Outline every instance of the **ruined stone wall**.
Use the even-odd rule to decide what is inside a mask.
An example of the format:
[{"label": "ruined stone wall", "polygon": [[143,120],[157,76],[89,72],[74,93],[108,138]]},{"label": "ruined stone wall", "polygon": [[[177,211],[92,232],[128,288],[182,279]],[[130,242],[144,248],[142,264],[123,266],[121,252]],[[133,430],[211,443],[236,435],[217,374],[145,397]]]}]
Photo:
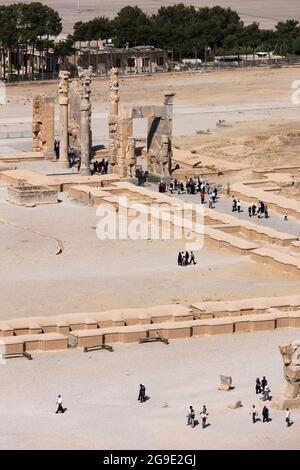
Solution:
[{"label": "ruined stone wall", "polygon": [[68,109],[69,117],[69,123],[68,127],[69,137],[69,143],[70,147],[79,149],[81,144],[80,129],[80,123],[81,119],[80,110],[80,91],[78,81],[74,81],[70,83],[69,96],[69,105]]},{"label": "ruined stone wall", "polygon": [[46,158],[52,158],[54,154],[53,155],[54,135],[54,124],[55,102],[54,97],[40,95],[36,95],[33,99],[33,103],[32,142],[33,151],[40,152],[44,152]]}]

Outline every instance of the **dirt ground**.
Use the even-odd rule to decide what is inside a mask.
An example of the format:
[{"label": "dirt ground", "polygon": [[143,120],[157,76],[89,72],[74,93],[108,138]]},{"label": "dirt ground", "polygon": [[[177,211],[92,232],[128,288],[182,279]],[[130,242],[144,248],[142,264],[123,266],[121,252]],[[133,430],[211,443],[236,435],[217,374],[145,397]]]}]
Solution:
[{"label": "dirt ground", "polygon": [[[294,423],[290,428],[286,427],[284,411],[273,410],[271,402],[267,403],[272,421],[253,424],[249,413],[254,403],[261,418],[263,403],[255,394],[255,377],[267,376],[273,398],[281,396],[284,386],[282,359],[277,346],[300,337],[300,329],[284,329],[275,331],[250,334],[224,335],[173,341],[167,346],[159,343],[126,345],[116,345],[113,353],[102,351],[85,354],[78,350],[62,352],[33,354],[33,361],[8,359],[5,365],[0,365],[1,376],[0,401],[0,449],[258,449],[299,449],[300,421],[300,410],[292,410],[291,418]],[[194,406],[197,421],[204,403],[208,410],[208,427],[203,430],[200,424],[193,429],[187,425],[187,412],[190,405]],[[219,374],[232,375],[234,390],[227,392],[218,390]],[[137,400],[139,383],[144,383],[149,400],[142,405]],[[62,394],[66,414],[55,414],[57,394]],[[227,406],[240,399],[244,407],[232,410]],[[168,407],[162,407],[167,401]]]}]

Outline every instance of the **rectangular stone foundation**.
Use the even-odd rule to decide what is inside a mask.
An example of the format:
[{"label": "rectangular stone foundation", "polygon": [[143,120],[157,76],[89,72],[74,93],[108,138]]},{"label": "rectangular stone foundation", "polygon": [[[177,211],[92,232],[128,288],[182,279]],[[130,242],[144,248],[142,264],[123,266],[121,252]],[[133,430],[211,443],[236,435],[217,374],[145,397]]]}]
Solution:
[{"label": "rectangular stone foundation", "polygon": [[8,201],[14,204],[24,206],[30,206],[44,204],[52,204],[58,202],[58,192],[57,190],[42,186],[35,186],[23,185],[25,186],[13,187],[8,187]]}]

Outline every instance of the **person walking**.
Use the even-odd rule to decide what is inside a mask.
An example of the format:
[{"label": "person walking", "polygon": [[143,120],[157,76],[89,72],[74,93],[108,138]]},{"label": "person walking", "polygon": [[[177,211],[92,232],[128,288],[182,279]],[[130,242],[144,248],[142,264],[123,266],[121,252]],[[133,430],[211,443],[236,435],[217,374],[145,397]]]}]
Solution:
[{"label": "person walking", "polygon": [[205,194],[203,190],[202,189],[200,194],[201,204],[204,204],[205,200]]},{"label": "person walking", "polygon": [[270,217],[269,216],[267,205],[265,207],[265,212],[264,210],[265,217],[266,219]]},{"label": "person walking", "polygon": [[286,416],[285,420],[287,424],[287,427],[290,427],[291,423],[291,416],[289,408],[287,408],[286,411]]},{"label": "person walking", "polygon": [[202,420],[202,428],[203,430],[206,426],[206,422],[207,418],[208,415],[206,406],[204,404],[202,411],[200,415]]},{"label": "person walking", "polygon": [[260,394],[261,392],[261,383],[259,378],[257,378],[256,381],[256,387],[255,385],[256,394]]},{"label": "person walking", "polygon": [[269,422],[269,409],[265,406],[264,405],[262,412],[263,422]]},{"label": "person walking", "polygon": [[288,213],[286,209],[284,212],[284,221],[288,221]]},{"label": "person walking", "polygon": [[145,399],[146,397],[145,387],[144,384],[142,384],[141,391],[141,403],[143,403],[147,400]]},{"label": "person walking", "polygon": [[194,407],[190,407],[190,419],[191,423],[190,423],[192,428],[196,427],[195,426],[195,412],[193,408]]},{"label": "person walking", "polygon": [[185,255],[183,251],[181,253],[181,265],[184,266],[185,264]]},{"label": "person walking", "polygon": [[232,212],[236,211],[237,207],[237,202],[235,198],[234,197],[233,195],[232,206]]},{"label": "person walking", "polygon": [[56,415],[58,413],[63,413],[65,412],[65,408],[64,410],[62,403],[62,399],[61,395],[58,395],[57,402],[55,403],[59,406],[58,407],[56,411]]},{"label": "person walking", "polygon": [[239,199],[237,202],[237,210],[239,214],[241,211],[241,203]]},{"label": "person walking", "polygon": [[255,204],[255,202],[252,206],[252,216],[255,216],[256,215],[256,211],[257,207]]},{"label": "person walking", "polygon": [[252,208],[250,205],[248,208],[248,214],[250,218],[252,215]]},{"label": "person walking", "polygon": [[252,416],[252,421],[255,425],[256,422],[257,416],[257,411],[255,407],[255,405],[253,405],[250,413]]},{"label": "person walking", "polygon": [[142,397],[142,392],[143,384],[140,384],[139,393],[138,397],[138,401],[141,401]]},{"label": "person walking", "polygon": [[189,263],[189,253],[190,252],[186,251],[185,256],[185,264],[188,265]]},{"label": "person walking", "polygon": [[182,255],[180,251],[178,254],[178,265],[181,265],[182,263]]},{"label": "person walking", "polygon": [[263,390],[261,390],[263,393],[264,388],[267,383],[266,377],[264,375],[261,381],[261,389]]},{"label": "person walking", "polygon": [[196,263],[195,259],[195,255],[194,255],[193,251],[191,251],[190,256],[190,264],[194,263],[193,264],[195,265]]},{"label": "person walking", "polygon": [[187,419],[188,417],[187,425],[191,425],[192,423],[192,416],[193,408],[194,407],[190,406],[188,412]]},{"label": "person walking", "polygon": [[263,401],[269,401],[270,399],[270,389],[268,384],[267,381],[263,389]]}]

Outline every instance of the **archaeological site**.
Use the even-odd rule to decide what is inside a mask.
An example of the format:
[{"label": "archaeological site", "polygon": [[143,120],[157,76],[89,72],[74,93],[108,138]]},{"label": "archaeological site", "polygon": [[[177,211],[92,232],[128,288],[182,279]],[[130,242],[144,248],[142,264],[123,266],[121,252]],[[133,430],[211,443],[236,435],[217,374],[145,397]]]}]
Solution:
[{"label": "archaeological site", "polygon": [[[43,56],[28,47],[28,56],[33,55],[31,77],[29,63],[18,69],[12,52],[0,60],[4,94],[0,95],[0,230],[1,250],[0,305],[0,355],[2,386],[0,392],[0,449],[74,449],[93,450],[163,449],[300,450],[300,107],[299,92],[300,62],[290,63],[275,59],[275,50],[264,56],[255,46],[252,63],[239,64],[226,50],[227,66],[213,63],[211,46],[205,45],[200,67],[192,54],[183,62],[184,43],[179,57],[160,45],[139,47],[132,41],[100,44],[98,38],[73,43],[74,55],[67,61],[61,52],[63,44],[47,46],[52,62],[59,53],[56,69],[34,80],[34,67],[43,67]],[[196,7],[176,6],[198,15]],[[64,10],[64,29],[68,32],[69,18]],[[77,21],[92,21],[84,11]],[[0,16],[9,3],[0,1]],[[164,61],[159,60],[158,50],[164,51]],[[147,12],[148,23],[156,18]],[[16,75],[10,82],[4,74]],[[76,34],[81,29],[74,19]],[[137,53],[133,66],[132,49]],[[0,28],[0,43],[5,45]],[[119,16],[114,21],[122,27]],[[300,39],[300,25],[295,27]]]}]

